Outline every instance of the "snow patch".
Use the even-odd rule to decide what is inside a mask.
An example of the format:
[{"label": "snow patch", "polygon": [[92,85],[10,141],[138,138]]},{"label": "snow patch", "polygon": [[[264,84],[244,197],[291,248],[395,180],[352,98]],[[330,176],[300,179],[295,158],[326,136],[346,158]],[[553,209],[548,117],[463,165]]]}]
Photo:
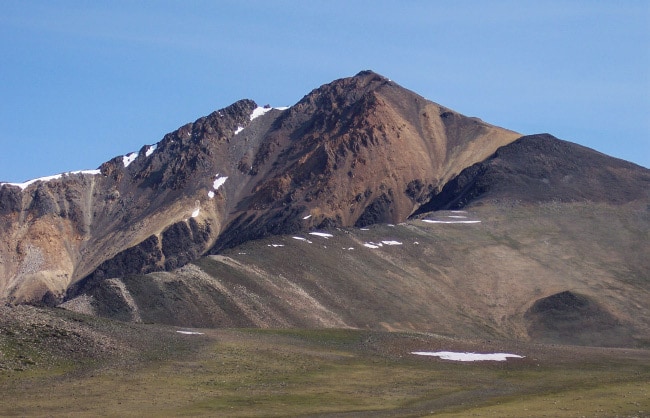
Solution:
[{"label": "snow patch", "polygon": [[192,213],[191,217],[194,218],[198,217],[200,213],[200,207],[197,207]]},{"label": "snow patch", "polygon": [[364,243],[364,246],[368,248],[376,249],[381,247],[384,245],[381,243],[368,242]]},{"label": "snow patch", "polygon": [[213,199],[215,195],[213,191],[209,191],[208,193],[208,197],[211,199]]},{"label": "snow patch", "polygon": [[306,220],[310,218],[311,218],[312,215],[311,214],[309,215],[305,216],[301,219]]},{"label": "snow patch", "polygon": [[328,233],[316,232],[311,232],[308,234],[312,235],[322,237],[327,239],[333,237],[333,235]]},{"label": "snow patch", "polygon": [[261,107],[256,107],[258,108],[254,109],[250,116],[250,120],[252,121],[257,118],[265,114],[273,108],[267,107],[269,108]]},{"label": "snow patch", "polygon": [[389,240],[387,241],[382,241],[383,244],[391,246],[396,245],[402,245],[402,243],[397,241]]},{"label": "snow patch", "polygon": [[244,128],[240,126],[238,126],[237,129],[236,129],[234,134],[236,135],[240,133],[240,132],[244,130]]},{"label": "snow patch", "polygon": [[145,153],[145,156],[148,157],[152,155],[153,153],[157,148],[157,144],[155,144],[148,147]]},{"label": "snow patch", "polygon": [[278,247],[284,247],[284,244],[269,244],[266,246],[275,248]]},{"label": "snow patch", "polygon": [[444,360],[461,361],[465,362],[472,361],[505,361],[509,358],[524,358],[524,356],[506,353],[490,353],[484,354],[480,353],[458,352],[441,351],[439,352],[412,352],[410,354],[426,356],[434,356]]},{"label": "snow patch", "polygon": [[254,109],[250,116],[251,121],[265,114],[271,110],[274,109],[283,111],[284,110],[288,109],[288,107],[277,107],[273,108],[269,107],[256,107],[258,108]]},{"label": "snow patch", "polygon": [[481,221],[479,220],[439,220],[423,219],[422,221],[427,223],[444,224],[470,224],[481,223]]},{"label": "snow patch", "polygon": [[190,335],[203,335],[204,333],[193,331],[185,331],[177,330],[176,332],[181,334]]},{"label": "snow patch", "polygon": [[311,244],[313,242],[303,237],[295,236],[291,237],[296,240],[304,241]]},{"label": "snow patch", "polygon": [[138,155],[139,154],[134,152],[127,155],[123,156],[123,163],[125,168],[128,167],[137,157]]},{"label": "snow patch", "polygon": [[217,173],[215,177],[217,177],[216,178],[213,183],[213,189],[216,190],[223,185],[228,178],[227,176],[221,177],[220,178],[219,173]]}]

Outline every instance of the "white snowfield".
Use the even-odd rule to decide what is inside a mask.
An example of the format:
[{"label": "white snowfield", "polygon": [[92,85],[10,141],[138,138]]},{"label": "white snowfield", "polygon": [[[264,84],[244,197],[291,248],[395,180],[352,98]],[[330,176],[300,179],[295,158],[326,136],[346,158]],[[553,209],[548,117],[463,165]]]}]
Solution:
[{"label": "white snowfield", "polygon": [[485,354],[481,353],[459,352],[441,351],[439,352],[411,352],[411,354],[425,356],[433,356],[445,360],[468,362],[477,361],[505,361],[509,358],[523,358],[526,356],[515,355],[517,354],[501,353],[487,353]]},{"label": "white snowfield", "polygon": [[176,332],[181,334],[190,335],[202,335],[205,333],[193,331],[187,331],[177,330]]},{"label": "white snowfield", "polygon": [[97,175],[100,174],[100,170],[80,170],[78,171],[74,171],[62,173],[50,176],[42,177],[34,179],[21,183],[0,183],[0,186],[4,185],[15,186],[21,188],[21,190],[24,190],[30,185],[37,182],[45,182],[62,178],[63,176],[77,174]]}]

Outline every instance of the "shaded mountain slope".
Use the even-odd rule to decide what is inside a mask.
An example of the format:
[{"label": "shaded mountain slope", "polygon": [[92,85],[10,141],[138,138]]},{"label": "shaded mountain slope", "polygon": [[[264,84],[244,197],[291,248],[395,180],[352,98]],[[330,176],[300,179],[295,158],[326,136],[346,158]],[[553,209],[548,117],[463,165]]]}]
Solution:
[{"label": "shaded mountain slope", "polygon": [[512,143],[501,148],[491,157],[464,170],[427,203],[420,208],[419,212],[443,209],[451,209],[497,201],[513,201],[530,203],[554,201],[559,202],[601,202],[613,204],[622,204],[638,200],[648,200],[650,193],[650,170],[626,161],[610,157],[585,147],[558,139],[548,134],[524,136]]},{"label": "shaded mountain slope", "polygon": [[492,155],[496,149],[515,140],[519,134],[463,116],[427,100],[368,70],[357,75],[320,86],[289,109],[259,108],[252,100],[243,100],[169,133],[157,144],[143,147],[140,151],[108,161],[96,171],[67,174],[20,185],[0,184],[0,299],[4,302],[39,302],[54,304],[80,293],[97,282],[113,278],[178,268],[204,254],[217,252],[254,238],[327,226],[347,226],[404,221],[448,181],[465,168]]}]

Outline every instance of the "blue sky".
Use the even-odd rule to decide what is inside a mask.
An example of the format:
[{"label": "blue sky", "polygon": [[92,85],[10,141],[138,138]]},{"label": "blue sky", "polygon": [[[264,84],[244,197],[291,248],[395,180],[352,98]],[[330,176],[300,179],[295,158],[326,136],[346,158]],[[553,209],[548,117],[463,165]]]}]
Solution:
[{"label": "blue sky", "polygon": [[0,8],[0,181],[16,182],[67,171],[95,168],[105,161],[159,141],[165,133],[242,98],[251,98],[261,105],[285,106],[294,104],[315,87],[369,68],[436,102],[460,112],[526,134],[546,132],[650,168],[650,2],[646,1],[292,1],[276,0],[254,1],[54,1],[2,0]]}]

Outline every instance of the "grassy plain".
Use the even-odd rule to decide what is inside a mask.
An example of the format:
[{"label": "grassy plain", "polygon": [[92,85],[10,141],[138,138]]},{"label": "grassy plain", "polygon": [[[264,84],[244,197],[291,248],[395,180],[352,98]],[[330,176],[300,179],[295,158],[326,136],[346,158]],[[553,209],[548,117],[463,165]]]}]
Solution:
[{"label": "grassy plain", "polygon": [[[0,416],[8,416],[347,416],[646,416],[650,414],[650,351],[644,350],[593,348],[463,340],[427,334],[332,329],[312,330],[206,329],[201,336],[176,333],[177,328],[140,324],[127,324],[56,312],[66,322],[75,321],[78,327],[74,332],[91,345],[103,340],[105,350],[64,353],[55,348],[58,336],[52,335],[23,339],[10,324],[4,323],[0,341],[3,352],[0,374]],[[411,355],[416,350],[449,350],[485,352],[513,352],[527,357],[503,362],[461,363]],[[32,354],[29,361],[21,363],[20,353],[6,349],[17,344]]]}]

